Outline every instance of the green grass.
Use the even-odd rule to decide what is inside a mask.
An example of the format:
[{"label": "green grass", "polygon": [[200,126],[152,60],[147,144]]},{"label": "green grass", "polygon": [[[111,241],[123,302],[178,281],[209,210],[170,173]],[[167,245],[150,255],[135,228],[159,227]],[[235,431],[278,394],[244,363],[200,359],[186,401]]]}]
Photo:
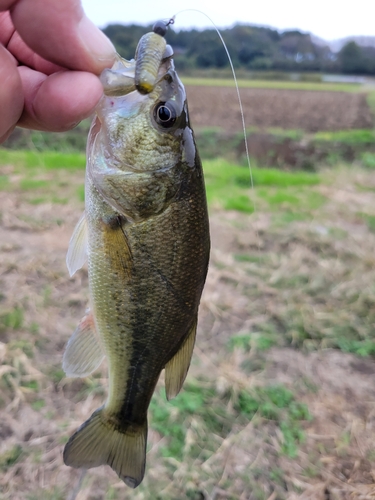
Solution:
[{"label": "green grass", "polygon": [[[289,218],[289,220],[307,220],[303,216],[311,215],[311,211],[319,208],[327,201],[326,197],[308,188],[290,188],[286,187],[277,189],[273,188],[266,189],[262,188],[258,189],[257,192],[258,196],[267,201],[271,210],[276,211],[278,217],[283,216],[285,220],[286,214],[293,214],[294,218]],[[282,207],[283,212],[279,212]]]},{"label": "green grass", "polygon": [[[274,169],[260,169],[252,166],[252,174],[255,190],[251,190],[250,174],[248,167],[238,166],[224,160],[218,159],[214,160],[207,160],[203,163],[205,176],[207,199],[210,204],[218,204],[226,210],[235,210],[251,214],[254,210],[254,203],[251,198],[258,195],[272,207],[278,207],[282,205],[292,206],[296,208],[301,208],[305,210],[320,206],[325,201],[324,197],[308,189],[304,190],[300,188],[313,186],[320,183],[320,178],[317,174],[300,171],[294,172],[287,172]],[[258,202],[255,206],[258,210]]]},{"label": "green grass", "polygon": [[37,381],[35,380],[31,380],[29,381],[25,381],[21,383],[22,386],[27,388],[34,392],[38,392],[39,390],[39,385]]},{"label": "green grass", "polygon": [[[184,389],[174,400],[167,402],[161,392],[156,392],[150,404],[151,427],[167,440],[160,451],[162,457],[183,461],[187,453],[190,460],[198,458],[202,460],[208,459],[218,448],[222,439],[229,435],[232,431],[234,421],[239,425],[243,427],[256,416],[276,422],[282,432],[283,440],[281,447],[282,452],[291,457],[297,456],[298,443],[303,441],[304,435],[300,421],[311,419],[307,406],[296,401],[292,392],[283,385],[273,385],[255,388],[250,392],[243,389],[233,392],[229,391],[219,396],[214,386],[207,381],[201,380],[185,384]],[[186,439],[188,433],[193,434],[189,439],[194,441],[188,445]]]},{"label": "green grass", "polygon": [[[239,166],[222,159],[217,159],[213,160],[207,160],[203,162],[206,184],[217,187],[232,186],[250,188],[251,186],[250,173],[248,167]],[[263,169],[252,166],[251,170],[254,184],[254,186],[296,186],[315,185],[320,183],[319,175],[305,172],[287,172],[272,168],[268,169]]]},{"label": "green grass", "polygon": [[320,183],[320,178],[318,174],[301,171],[291,172],[287,172],[272,168],[262,169],[253,168],[253,178],[255,186],[268,186],[289,187],[312,186]]},{"label": "green grass", "polygon": [[66,500],[66,495],[60,487],[52,487],[51,489],[43,488],[36,492],[38,493],[32,493],[27,495],[26,500]]},{"label": "green grass", "polygon": [[0,191],[7,191],[9,187],[9,177],[5,175],[0,175]]},{"label": "green grass", "polygon": [[[253,88],[276,89],[298,90],[319,91],[348,92],[353,93],[364,92],[365,90],[360,84],[338,83],[291,81],[251,80],[243,80],[241,79],[237,81],[240,88]],[[235,87],[234,79],[196,78],[182,77],[184,85],[192,85],[196,86],[198,85],[214,87]]]},{"label": "green grass", "polygon": [[366,214],[366,213],[359,212],[357,214],[366,224],[368,228],[371,232],[375,233],[375,215]]},{"label": "green grass", "polygon": [[0,316],[0,332],[5,329],[18,330],[22,328],[24,320],[24,315],[23,311],[20,307],[16,306],[13,309],[7,312],[3,312]]},{"label": "green grass", "polygon": [[365,152],[361,154],[361,162],[364,167],[371,169],[375,169],[375,153],[367,152]]},{"label": "green grass", "polygon": [[37,205],[42,204],[48,201],[48,198],[44,196],[40,196],[35,198],[31,198],[27,201],[32,205]]},{"label": "green grass", "polygon": [[228,342],[228,346],[230,350],[234,350],[236,348],[241,349],[247,352],[254,347],[259,351],[263,351],[268,349],[272,347],[277,344],[277,337],[274,335],[270,335],[265,332],[251,332],[253,333],[248,333],[233,335]]},{"label": "green grass", "polygon": [[34,347],[32,343],[26,340],[20,339],[16,339],[11,341],[8,343],[8,349],[10,350],[19,349],[25,353],[27,357],[32,358],[33,358],[34,354]]},{"label": "green grass", "polygon": [[20,445],[16,445],[11,448],[3,452],[0,456],[0,469],[3,473],[4,472],[17,463],[21,457],[23,453],[22,447]]},{"label": "green grass", "polygon": [[306,405],[296,401],[292,392],[284,386],[280,384],[266,387],[255,388],[251,393],[246,391],[240,391],[238,400],[234,407],[242,414],[251,420],[256,414],[263,418],[277,422],[282,433],[283,438],[281,448],[283,453],[293,458],[297,456],[298,450],[298,444],[304,441],[304,433],[302,428],[300,422],[304,420],[311,420],[310,414]]},{"label": "green grass", "polygon": [[[313,201],[318,195],[312,191],[305,191],[302,200],[301,187],[309,187],[321,183],[318,174],[301,171],[287,172],[276,169],[263,169],[255,167],[251,169],[254,185],[258,192],[250,190],[251,184],[249,168],[220,159],[204,161],[204,167],[207,197],[210,204],[219,204],[224,210],[234,210],[250,214],[254,211],[254,198],[257,194],[272,207],[276,208],[282,205],[298,208],[302,206],[313,207]],[[82,169],[85,165],[85,156],[78,154],[66,154],[51,152],[9,151],[0,149],[0,164],[13,164],[22,178],[10,184],[7,176],[3,176],[3,188],[19,189],[29,194],[25,198],[32,206],[47,202],[55,204],[67,204],[71,198],[71,193],[66,192],[66,183],[58,177],[56,182],[43,178],[43,173],[58,169]],[[80,185],[74,189],[79,201],[84,202],[84,186]]]},{"label": "green grass", "polygon": [[318,132],[314,134],[314,138],[316,141],[329,142],[336,142],[351,145],[370,145],[375,144],[375,131],[367,129],[351,129],[353,130],[331,131],[324,131]]},{"label": "green grass", "polygon": [[25,178],[20,181],[20,189],[24,191],[31,191],[42,190],[44,191],[50,187],[51,183],[50,181]]},{"label": "green grass", "polygon": [[284,210],[280,212],[274,214],[273,219],[276,226],[283,225],[288,225],[294,222],[301,222],[310,220],[311,216],[309,212],[302,213],[298,211],[294,211],[288,207],[284,207]]},{"label": "green grass", "polygon": [[82,185],[77,188],[76,192],[78,199],[82,202],[84,202],[85,198],[85,187],[86,186]]},{"label": "green grass", "polygon": [[65,154],[58,152],[46,151],[38,152],[23,150],[19,151],[7,150],[0,147],[0,165],[13,165],[17,167],[26,168],[38,167],[50,170],[57,169],[68,169],[73,170],[84,169],[86,164],[86,158],[84,154],[78,153],[73,153]]},{"label": "green grass", "polygon": [[[246,132],[249,142],[253,140],[252,136],[262,136],[261,141],[267,141],[267,149],[261,153],[258,151],[256,159],[252,158],[252,165],[270,168],[275,166],[277,170],[299,169],[308,172],[318,171],[320,167],[329,165],[333,167],[337,164],[353,160],[360,161],[368,168],[372,168],[375,144],[375,130],[361,129],[330,131],[320,131],[313,134],[299,130],[291,129],[248,127]],[[245,162],[244,139],[242,132],[229,133],[219,128],[202,128],[195,131],[198,149],[204,162],[209,159],[225,158],[229,161],[243,163]],[[284,144],[285,148],[290,152],[290,156],[280,156],[280,144]]]},{"label": "green grass", "polygon": [[362,357],[373,356],[375,355],[375,340],[370,339],[360,340],[356,340],[338,337],[337,342],[337,347],[345,352],[353,353],[357,355]]},{"label": "green grass", "polygon": [[243,167],[235,166],[227,162],[219,160],[207,160],[204,164],[204,169],[207,198],[209,203],[218,202],[224,208],[230,209],[231,208],[250,213],[253,211],[253,204],[249,199],[250,178],[248,169]]},{"label": "green grass", "polygon": [[0,176],[0,191],[22,191],[22,199],[31,205],[38,205],[46,203],[50,203],[54,205],[66,205],[74,198],[84,202],[84,186],[73,185],[68,178],[68,172],[76,172],[82,171],[85,167],[85,155],[77,153],[68,153],[45,151],[38,152],[25,150],[19,151],[0,149],[0,165],[12,165],[14,170],[15,175],[11,177],[6,175]]},{"label": "green grass", "polygon": [[265,262],[267,258],[266,256],[260,255],[262,256],[257,255],[243,254],[234,254],[234,257],[236,261],[241,262],[258,263]]},{"label": "green grass", "polygon": [[223,204],[223,208],[227,210],[234,210],[242,212],[251,213],[254,211],[254,205],[250,199],[247,195],[237,194],[233,193],[233,195],[227,198]]},{"label": "green grass", "polygon": [[267,199],[268,203],[271,205],[278,205],[282,204],[293,205],[298,205],[300,200],[297,196],[284,192],[280,191],[272,194],[270,194],[263,191],[261,193],[259,192],[257,193]]},{"label": "green grass", "polygon": [[36,411],[39,411],[46,406],[46,404],[45,400],[41,399],[38,399],[31,403],[31,407]]},{"label": "green grass", "polygon": [[[296,129],[285,129],[272,127],[266,129],[266,133],[278,138],[283,139],[290,139],[295,141],[299,141],[300,140],[304,137],[305,133],[304,131]],[[249,130],[249,133],[254,132],[256,133],[263,132],[263,129],[255,128]]]}]

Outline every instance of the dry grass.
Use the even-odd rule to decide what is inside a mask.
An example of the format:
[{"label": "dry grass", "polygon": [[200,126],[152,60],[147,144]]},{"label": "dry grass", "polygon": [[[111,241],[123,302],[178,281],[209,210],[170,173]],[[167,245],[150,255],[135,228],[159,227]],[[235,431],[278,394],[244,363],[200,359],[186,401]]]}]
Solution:
[{"label": "dry grass", "polygon": [[[22,179],[27,179],[28,171],[7,166],[0,173],[9,179],[7,190],[0,192],[0,389],[0,500],[86,500],[113,499],[152,500],[203,499],[276,500],[289,499],[334,500],[374,498],[375,418],[374,362],[375,238],[373,231],[375,177],[370,171],[342,168],[321,174],[322,182],[307,189],[322,199],[316,204],[308,202],[304,211],[294,204],[293,197],[280,197],[278,203],[270,202],[271,192],[259,194],[254,215],[212,209],[211,220],[213,247],[209,277],[202,301],[197,346],[184,392],[170,404],[165,402],[161,382],[153,402],[150,420],[148,463],[145,480],[136,491],[129,490],[109,468],[102,467],[83,474],[62,464],[62,448],[68,437],[105,399],[106,374],[105,365],[92,377],[81,380],[66,379],[60,368],[65,344],[87,304],[87,274],[82,270],[70,280],[65,267],[65,254],[71,231],[84,206],[77,193],[83,174],[61,171],[51,174],[40,172],[33,178],[50,182],[34,186],[32,193],[22,188]],[[53,202],[53,195],[70,200],[67,204]]]}]

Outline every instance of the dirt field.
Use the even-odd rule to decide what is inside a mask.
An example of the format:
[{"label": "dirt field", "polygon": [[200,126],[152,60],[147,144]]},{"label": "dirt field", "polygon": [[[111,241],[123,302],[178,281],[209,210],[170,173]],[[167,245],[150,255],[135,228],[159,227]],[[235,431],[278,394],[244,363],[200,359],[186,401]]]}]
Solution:
[{"label": "dirt field", "polygon": [[[44,187],[27,192],[17,189],[0,192],[0,437],[0,499],[5,500],[108,500],[121,499],[144,500],[235,500],[367,500],[375,497],[375,360],[370,357],[361,357],[332,348],[336,327],[344,333],[346,327],[355,329],[366,338],[374,323],[375,236],[358,213],[375,214],[375,178],[371,172],[342,170],[327,174],[323,184],[310,188],[327,202],[311,211],[308,219],[280,220],[283,208],[273,212],[264,208],[250,215],[211,209],[212,253],[210,269],[201,307],[198,339],[188,381],[203,380],[206,387],[213,388],[221,415],[227,419],[228,429],[223,436],[212,430],[204,434],[197,412],[183,414],[186,437],[182,458],[165,457],[161,451],[170,438],[163,437],[154,425],[156,413],[151,418],[147,469],[144,483],[135,491],[129,490],[108,467],[100,467],[85,474],[67,467],[62,463],[62,449],[68,437],[105,400],[106,372],[104,365],[93,377],[82,380],[66,379],[61,369],[64,346],[86,308],[88,296],[86,271],[80,271],[70,280],[65,265],[65,256],[70,236],[83,208],[75,194],[83,179],[83,174],[60,171],[45,174],[44,179],[50,186],[58,187],[59,198],[68,197],[69,205],[35,200]],[[290,390],[298,404],[305,404],[310,414],[297,427],[283,428],[292,420],[292,413],[280,423],[260,409],[248,420],[234,411],[236,395],[262,389],[276,383]],[[0,174],[9,176],[11,185],[18,186],[23,173],[8,166],[2,168]],[[228,342],[234,335],[250,339],[247,348],[229,349]],[[204,439],[214,443],[209,454],[204,454]],[[192,460],[189,449],[200,445],[202,449]],[[284,451],[288,440],[297,450]]]},{"label": "dirt field", "polygon": [[[266,127],[280,127],[288,129],[299,129],[312,132],[323,130],[338,130],[356,128],[373,128],[374,122],[370,110],[366,102],[366,94],[359,94],[340,92],[307,91],[241,88],[240,92],[245,114],[246,126]],[[220,127],[229,132],[241,129],[241,121],[236,89],[225,87],[187,86],[187,90],[190,113],[193,118],[193,127]]]}]

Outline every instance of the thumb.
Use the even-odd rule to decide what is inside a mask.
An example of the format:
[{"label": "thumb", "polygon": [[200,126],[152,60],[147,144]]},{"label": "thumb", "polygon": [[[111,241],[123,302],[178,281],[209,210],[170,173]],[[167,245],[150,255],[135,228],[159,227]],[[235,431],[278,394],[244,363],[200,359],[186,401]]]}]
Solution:
[{"label": "thumb", "polygon": [[21,80],[18,73],[16,63],[11,56],[1,44],[0,47],[0,79],[1,83],[0,92],[0,108],[1,112],[0,123],[0,142],[4,141],[7,138],[14,128],[20,117],[24,106],[24,98]]},{"label": "thumb", "polygon": [[18,0],[11,9],[11,15],[15,28],[27,45],[44,58],[68,69],[87,71],[99,74],[103,69],[112,65],[115,58],[115,49],[109,40],[86,16],[79,0]]}]

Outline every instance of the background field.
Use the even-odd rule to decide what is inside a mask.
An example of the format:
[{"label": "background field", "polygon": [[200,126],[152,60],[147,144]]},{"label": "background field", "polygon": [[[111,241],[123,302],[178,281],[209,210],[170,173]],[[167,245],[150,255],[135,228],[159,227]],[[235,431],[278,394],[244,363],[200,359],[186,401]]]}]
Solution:
[{"label": "background field", "polygon": [[[188,87],[192,120],[202,147],[212,234],[212,254],[207,284],[202,298],[197,343],[189,375],[181,395],[167,404],[161,380],[151,405],[146,479],[135,492],[127,488],[109,468],[100,467],[84,473],[63,466],[62,448],[73,431],[106,399],[106,366],[82,381],[65,378],[61,366],[62,355],[69,336],[84,313],[88,300],[87,273],[82,269],[70,280],[64,260],[71,232],[83,209],[84,156],[68,137],[19,132],[5,146],[12,148],[23,140],[30,150],[0,149],[0,499],[26,500],[131,500],[270,500],[299,499],[326,500],[375,498],[375,361],[375,146],[372,95],[360,87],[328,91],[292,89],[242,89],[252,156],[254,189],[250,189],[249,171],[243,164],[243,147],[237,134],[241,124],[235,94],[227,86],[212,87],[200,85]],[[75,138],[86,133],[84,124]]]},{"label": "background field", "polygon": [[[274,88],[241,88],[241,96],[245,110],[251,110],[251,113],[246,113],[245,123],[247,127],[253,126],[266,128],[271,127],[281,127],[285,129],[299,129],[310,132],[315,132],[319,130],[333,130],[370,128],[374,122],[366,100],[366,94],[362,93],[320,90],[307,90],[293,89],[289,83],[289,88],[282,89]],[[215,87],[197,85],[188,87],[189,97],[189,105],[194,125],[199,127],[216,126],[228,131],[232,131],[240,127],[238,99],[234,88],[225,86]]]}]

